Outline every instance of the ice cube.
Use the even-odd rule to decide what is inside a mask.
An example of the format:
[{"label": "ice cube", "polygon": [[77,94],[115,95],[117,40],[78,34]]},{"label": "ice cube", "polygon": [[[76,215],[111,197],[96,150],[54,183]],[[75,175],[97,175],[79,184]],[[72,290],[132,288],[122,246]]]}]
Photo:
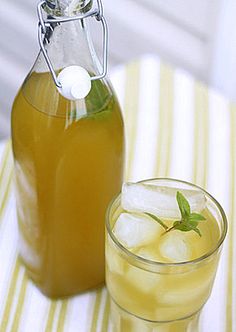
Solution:
[{"label": "ice cube", "polygon": [[122,213],[118,218],[115,224],[113,231],[118,240],[125,246],[129,248],[142,246],[147,244],[154,240],[158,235],[159,232],[161,232],[161,226],[154,220],[144,215],[126,213]]},{"label": "ice cube", "polygon": [[181,232],[177,230],[174,230],[162,236],[159,243],[159,247],[160,253],[163,257],[163,258],[168,260],[169,261],[174,263],[178,262],[182,262],[190,260],[192,255],[191,244],[187,242],[186,235],[185,237],[186,234]]},{"label": "ice cube", "polygon": [[121,203],[122,207],[127,211],[134,212],[148,212],[156,215],[161,218],[169,218],[173,219],[180,218],[180,213],[176,199],[177,191],[180,191],[186,198],[189,202],[191,211],[196,212],[201,212],[205,207],[206,203],[206,199],[204,194],[199,190],[178,189],[178,188],[159,186],[150,184],[138,183],[125,183],[122,188]]}]

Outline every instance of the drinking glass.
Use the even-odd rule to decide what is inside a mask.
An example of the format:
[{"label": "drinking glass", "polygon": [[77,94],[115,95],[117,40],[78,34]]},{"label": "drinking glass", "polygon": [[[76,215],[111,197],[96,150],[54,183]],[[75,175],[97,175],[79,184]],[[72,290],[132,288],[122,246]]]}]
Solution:
[{"label": "drinking glass", "polygon": [[210,295],[215,277],[222,247],[227,231],[227,219],[221,206],[211,195],[204,190],[192,184],[182,181],[171,179],[153,179],[142,181],[142,183],[182,189],[199,190],[204,193],[206,200],[206,207],[213,219],[205,222],[216,222],[219,230],[211,232],[215,244],[209,252],[193,260],[179,263],[166,263],[154,261],[136,255],[121,244],[112,231],[114,225],[118,217],[123,211],[121,204],[121,195],[117,196],[108,208],[106,222],[106,282],[111,301],[111,318],[114,332],[171,332],[198,331],[199,319],[200,312]]}]

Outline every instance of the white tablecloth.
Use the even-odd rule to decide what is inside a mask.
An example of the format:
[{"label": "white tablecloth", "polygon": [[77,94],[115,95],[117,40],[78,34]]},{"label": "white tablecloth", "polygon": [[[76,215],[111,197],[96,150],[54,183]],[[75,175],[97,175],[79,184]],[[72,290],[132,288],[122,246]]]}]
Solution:
[{"label": "white tablecloth", "polygon": [[[139,180],[156,176],[177,178],[193,182],[205,188],[216,197],[223,206],[229,219],[229,230],[212,295],[202,314],[201,332],[231,332],[236,331],[236,285],[234,281],[236,275],[236,224],[235,220],[236,208],[235,196],[236,172],[236,108],[220,95],[195,81],[191,76],[180,70],[171,68],[161,63],[157,57],[147,56],[141,60],[116,69],[111,76],[122,107],[126,126],[127,148],[126,179]],[[17,235],[16,218],[12,178],[13,167],[10,143],[3,142],[0,146],[0,331],[40,332],[44,331],[71,332],[106,332],[111,331],[109,319],[109,302],[105,288],[83,294],[65,301],[50,301],[42,295],[27,278],[24,268],[17,260]]]}]

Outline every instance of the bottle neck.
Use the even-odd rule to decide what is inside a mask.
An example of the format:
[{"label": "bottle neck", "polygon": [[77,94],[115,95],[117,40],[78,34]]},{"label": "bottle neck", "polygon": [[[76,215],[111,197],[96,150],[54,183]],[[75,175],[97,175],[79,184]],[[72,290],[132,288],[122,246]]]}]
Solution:
[{"label": "bottle neck", "polygon": [[[48,41],[45,46],[47,50],[48,55],[52,63],[55,72],[57,72],[64,68],[69,66],[74,65],[80,66],[84,68],[89,72],[94,75],[98,73],[101,69],[101,66],[96,55],[90,36],[89,30],[87,26],[87,18],[82,20],[77,20],[69,22],[63,23],[54,27],[53,30],[48,29],[47,37]],[[40,54],[35,68],[36,72],[45,72],[49,71],[48,67],[42,54]]]},{"label": "bottle neck", "polygon": [[[96,80],[92,82],[92,88],[88,96],[84,99],[73,101],[67,100],[60,95],[52,78],[52,76],[43,54],[41,51],[34,65],[23,86],[23,93],[28,102],[36,108],[43,112],[57,116],[64,116],[68,109],[74,108],[78,114],[90,114],[95,113],[103,109],[105,105],[109,102],[113,94],[112,88],[106,78]],[[91,76],[95,76],[99,74],[102,69],[94,50],[87,25],[88,18],[81,20],[75,20],[55,25],[55,23],[50,26],[54,27],[50,33],[50,28],[46,34],[47,42],[44,44],[56,75],[63,69],[70,66],[80,66],[87,70]]]},{"label": "bottle neck", "polygon": [[93,4],[93,0],[46,0],[45,10],[49,15],[56,16],[72,16],[86,13],[90,10]]}]

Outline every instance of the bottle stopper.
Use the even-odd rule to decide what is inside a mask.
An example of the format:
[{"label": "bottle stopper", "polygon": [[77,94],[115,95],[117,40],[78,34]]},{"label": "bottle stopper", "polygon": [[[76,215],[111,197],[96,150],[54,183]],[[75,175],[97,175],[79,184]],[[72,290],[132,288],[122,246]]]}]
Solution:
[{"label": "bottle stopper", "polygon": [[[56,4],[55,0],[41,0],[37,6],[37,10],[39,22],[38,27],[38,37],[40,48],[50,71],[54,82],[61,95],[70,100],[76,100],[84,98],[87,96],[91,89],[91,81],[100,80],[104,78],[107,74],[108,54],[108,28],[103,12],[102,0],[97,0],[97,7],[89,6],[87,11],[78,15],[58,17],[52,17],[48,14],[46,19],[43,11],[44,11],[46,5],[54,11]],[[55,26],[68,22],[86,19],[90,17],[95,17],[96,21],[102,23],[103,39],[103,57],[101,70],[95,75],[91,76],[89,74],[84,68],[75,65],[64,68],[57,77],[57,75],[53,67],[51,60],[45,47],[46,44],[48,31],[53,31]],[[78,1],[81,5],[93,4],[91,0],[65,0],[66,3],[73,2],[73,6]]]},{"label": "bottle stopper", "polygon": [[83,67],[73,65],[75,66],[69,66],[63,69],[59,74],[57,79],[61,86],[61,87],[57,88],[61,95],[67,99],[72,100],[76,100],[85,98],[89,93],[91,89],[91,78],[89,74]]}]

